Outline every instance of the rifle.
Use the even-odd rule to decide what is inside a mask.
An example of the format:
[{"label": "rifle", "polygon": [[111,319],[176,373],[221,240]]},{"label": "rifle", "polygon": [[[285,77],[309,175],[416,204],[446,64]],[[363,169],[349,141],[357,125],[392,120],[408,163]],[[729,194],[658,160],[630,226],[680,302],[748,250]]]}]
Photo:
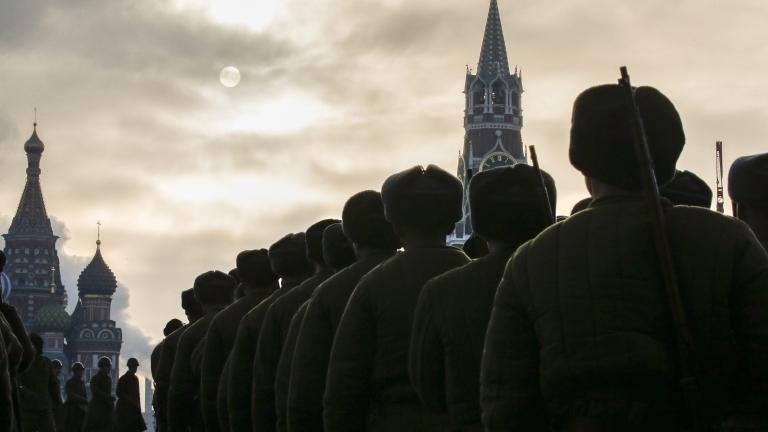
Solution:
[{"label": "rifle", "polygon": [[724,202],[723,179],[723,162],[722,157],[723,155],[722,142],[717,140],[716,145],[716,208],[719,213],[724,214]]},{"label": "rifle", "polygon": [[722,430],[720,426],[709,418],[711,412],[706,405],[701,389],[696,363],[695,346],[688,324],[679,288],[678,280],[671,250],[653,164],[643,122],[626,67],[620,67],[621,75],[619,85],[625,92],[627,107],[631,122],[634,147],[638,165],[656,253],[676,338],[677,360],[679,371],[679,382],[689,418],[695,432],[709,432]]},{"label": "rifle", "polygon": [[539,164],[537,155],[534,144],[529,146],[531,159],[532,160],[533,166],[539,179],[543,201],[546,206],[546,213],[550,221],[550,224],[553,224],[557,221],[553,213],[551,202],[544,178]]}]

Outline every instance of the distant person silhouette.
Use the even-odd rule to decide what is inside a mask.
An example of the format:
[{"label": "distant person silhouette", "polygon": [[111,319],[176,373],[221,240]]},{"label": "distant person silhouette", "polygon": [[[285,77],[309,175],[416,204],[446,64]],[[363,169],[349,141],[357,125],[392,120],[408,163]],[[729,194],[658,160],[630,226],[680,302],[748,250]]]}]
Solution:
[{"label": "distant person silhouette", "polygon": [[540,175],[534,168],[525,164],[518,164],[512,167],[495,168],[478,173],[471,180],[469,186],[469,200],[475,234],[487,243],[490,253],[463,266],[449,271],[427,282],[420,294],[415,313],[411,340],[409,369],[411,380],[424,405],[430,410],[449,413],[451,421],[451,430],[482,430],[479,401],[479,388],[480,364],[486,331],[496,291],[508,261],[520,245],[533,238],[551,224],[550,213],[555,211],[557,193],[553,179],[547,173],[542,172],[549,202],[545,202]]},{"label": "distant person silhouette", "polygon": [[119,378],[116,389],[117,403],[116,403],[114,419],[115,419],[114,432],[141,432],[147,429],[141,410],[139,381],[136,375],[139,366],[139,362],[134,358],[129,358],[127,362],[128,371]]},{"label": "distant person silhouette", "polygon": [[110,374],[112,367],[111,360],[107,357],[102,357],[97,362],[98,372],[91,377],[90,385],[91,398],[89,402],[85,421],[84,432],[111,432],[113,427],[114,419],[114,404],[115,398],[112,394],[112,380]]},{"label": "distant person silhouette", "polygon": [[281,287],[252,309],[241,319],[236,335],[235,343],[230,358],[230,370],[227,388],[227,400],[231,432],[246,431],[252,428],[251,406],[254,359],[260,332],[267,310],[278,298],[298,285],[313,274],[314,269],[306,255],[306,240],[304,232],[287,235],[270,246],[268,254],[272,270],[280,277]]},{"label": "distant person silhouette", "polygon": [[314,267],[314,274],[275,300],[266,313],[260,332],[253,365],[251,416],[253,432],[273,432],[276,426],[275,383],[277,368],[284,341],[287,335],[292,318],[303,302],[307,300],[316,287],[333,274],[333,269],[323,260],[323,231],[329,226],[340,221],[334,219],[326,219],[315,223],[306,230],[306,257]]},{"label": "distant person silhouette", "polygon": [[[150,368],[153,380],[157,383],[157,374],[159,366],[161,354],[162,354],[163,341],[161,341],[153,350],[150,357]],[[178,329],[184,326],[184,324],[181,320],[174,318],[167,322],[163,330],[164,337],[166,337]]]},{"label": "distant person silhouette", "polygon": [[174,331],[165,338],[162,342],[163,347],[160,356],[160,360],[157,368],[156,375],[155,403],[156,407],[155,415],[157,420],[158,432],[168,432],[168,399],[170,387],[172,370],[173,365],[176,355],[178,343],[183,333],[190,325],[198,320],[204,314],[201,304],[195,299],[194,290],[191,288],[181,292],[181,305],[190,323]]},{"label": "distant person silhouette", "polygon": [[65,385],[66,400],[64,404],[65,416],[63,432],[82,432],[85,418],[88,407],[88,400],[83,376],[84,368],[83,364],[79,362],[75,362],[71,368],[72,375],[67,381]]},{"label": "distant person silhouette", "polygon": [[63,408],[63,402],[61,398],[61,384],[60,377],[63,366],[62,362],[57,359],[53,359],[51,363],[54,375],[56,392],[53,401],[54,422],[58,431],[63,430],[63,419],[64,415]]},{"label": "distant person silhouette", "polygon": [[[287,408],[289,388],[291,378],[292,364],[298,334],[308,307],[309,298],[299,308],[291,319],[277,366],[274,388],[275,396],[275,409],[277,418],[276,425],[276,430],[280,432],[288,431],[287,416]],[[333,270],[334,274],[352,264],[356,259],[353,246],[344,233],[341,223],[336,223],[328,226],[323,232],[322,247],[323,262]],[[313,292],[329,280],[325,279]]]},{"label": "distant person silhouette", "polygon": [[59,388],[54,373],[52,362],[47,357],[43,356],[43,339],[37,333],[31,333],[30,339],[37,354],[29,367],[19,375],[19,403],[23,432],[47,432],[56,430],[54,412],[55,400],[60,398]]},{"label": "distant person silhouette", "polygon": [[226,402],[226,382],[229,377],[229,357],[234,345],[237,328],[244,315],[279,288],[278,277],[272,270],[267,249],[241,251],[236,257],[237,271],[241,281],[238,285],[244,295],[214,317],[207,334],[202,366],[203,371],[201,383],[201,405],[207,432],[230,432]]},{"label": "distant person silhouette", "polygon": [[728,191],[732,201],[733,213],[735,217],[747,223],[766,249],[768,249],[768,153],[754,155],[738,158],[729,169],[729,182]]},{"label": "distant person silhouette", "polygon": [[188,327],[180,337],[172,370],[168,402],[169,427],[172,432],[204,430],[199,397],[200,378],[193,373],[192,355],[198,345],[204,337],[215,315],[231,303],[236,282],[231,276],[219,271],[209,271],[198,276],[195,280],[193,288],[195,297],[200,304],[204,312],[203,316]]},{"label": "distant person silhouette", "polygon": [[[519,248],[507,267],[497,292],[486,336],[481,371],[481,409],[485,430],[622,431],[680,431],[690,429],[690,420],[680,398],[674,336],[667,297],[661,279],[637,162],[625,90],[616,85],[603,85],[583,91],[574,102],[569,153],[571,164],[585,175],[593,201],[589,208],[550,228]],[[668,200],[661,201],[684,308],[696,347],[703,395],[709,402],[707,416],[726,417],[766,406],[768,391],[768,313],[768,255],[742,222],[709,210],[690,206],[673,206]],[[638,107],[644,123],[658,185],[671,181],[685,140],[681,119],[672,102],[655,88],[641,87],[635,89]]]},{"label": "distant person silhouette", "polygon": [[391,225],[385,218],[380,192],[370,190],[357,193],[346,201],[342,214],[342,226],[344,234],[352,243],[356,257],[355,262],[340,270],[316,288],[312,295],[298,333],[293,355],[289,385],[287,416],[288,431],[323,432],[323,400],[329,356],[335,333],[348,299],[361,277],[382,262],[392,257],[401,245]]},{"label": "distant person silhouette", "polygon": [[390,176],[381,187],[386,219],[393,225],[405,250],[379,265],[362,278],[351,296],[338,328],[331,353],[324,402],[324,428],[329,431],[391,430],[400,432],[445,430],[447,418],[424,411],[408,376],[408,355],[415,304],[423,285],[431,278],[469,262],[469,258],[460,250],[446,245],[446,238],[462,215],[462,185],[458,178],[431,164],[426,169],[418,166]]},{"label": "distant person silhouette", "polygon": [[661,186],[659,190],[662,197],[668,199],[674,205],[680,205],[695,206],[711,209],[713,194],[712,190],[707,183],[695,174],[689,171],[681,171],[677,170],[672,180]]}]

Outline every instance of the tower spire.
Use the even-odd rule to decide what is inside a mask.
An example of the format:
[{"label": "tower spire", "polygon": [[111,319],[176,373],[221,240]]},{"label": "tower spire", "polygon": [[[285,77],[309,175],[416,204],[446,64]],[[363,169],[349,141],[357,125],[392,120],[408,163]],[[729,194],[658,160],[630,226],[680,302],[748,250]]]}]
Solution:
[{"label": "tower spire", "polygon": [[9,229],[9,234],[31,234],[49,236],[53,235],[50,221],[47,215],[40,183],[40,161],[45,147],[36,130],[37,123],[36,120],[33,124],[33,131],[29,139],[25,142],[24,147],[27,157],[26,184],[15,216]]},{"label": "tower spire", "polygon": [[100,237],[100,231],[101,223],[99,220],[97,223],[97,242],[96,240],[97,249],[100,249],[101,242]]},{"label": "tower spire", "polygon": [[508,60],[498,5],[497,0],[491,0],[486,25],[478,66],[477,74],[484,78],[491,78],[497,74],[509,75],[509,69]]}]

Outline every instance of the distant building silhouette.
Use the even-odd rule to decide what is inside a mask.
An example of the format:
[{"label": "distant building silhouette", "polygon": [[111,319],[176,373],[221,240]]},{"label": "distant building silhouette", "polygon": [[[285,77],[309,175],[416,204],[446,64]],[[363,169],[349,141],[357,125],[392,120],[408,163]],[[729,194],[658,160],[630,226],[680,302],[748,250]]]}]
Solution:
[{"label": "distant building silhouette", "polygon": [[465,136],[463,148],[459,156],[457,174],[465,185],[464,210],[464,218],[456,225],[456,229],[449,239],[449,243],[456,245],[463,244],[472,234],[471,218],[466,188],[472,174],[490,168],[513,165],[517,163],[527,163],[527,154],[522,142],[521,132],[523,121],[521,104],[522,84],[522,74],[517,69],[510,71],[497,0],[491,0],[477,69],[474,73],[468,68],[465,83],[465,113],[464,120]]}]

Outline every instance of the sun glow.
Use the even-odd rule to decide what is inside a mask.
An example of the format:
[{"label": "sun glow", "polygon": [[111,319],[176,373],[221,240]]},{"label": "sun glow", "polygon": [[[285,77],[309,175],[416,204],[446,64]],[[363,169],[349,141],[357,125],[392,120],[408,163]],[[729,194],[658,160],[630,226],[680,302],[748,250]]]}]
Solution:
[{"label": "sun glow", "polygon": [[182,10],[201,11],[207,15],[213,20],[222,24],[244,27],[256,31],[260,31],[270,24],[282,8],[282,0],[257,0],[253,1],[235,0],[175,0],[176,6]]}]

